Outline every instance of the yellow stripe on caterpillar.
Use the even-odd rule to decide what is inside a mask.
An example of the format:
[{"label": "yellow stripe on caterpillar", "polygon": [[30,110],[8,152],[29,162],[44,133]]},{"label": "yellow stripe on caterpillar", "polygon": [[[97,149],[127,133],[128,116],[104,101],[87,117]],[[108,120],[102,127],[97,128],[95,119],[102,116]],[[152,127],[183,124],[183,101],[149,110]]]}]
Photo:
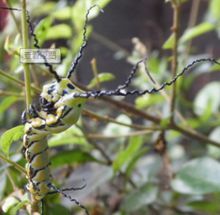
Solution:
[{"label": "yellow stripe on caterpillar", "polygon": [[42,200],[45,196],[46,195],[47,195],[50,190],[49,185],[48,187],[49,182],[45,181],[47,182],[41,182],[37,184],[33,183],[35,182],[30,182],[27,186],[27,188],[29,191],[30,192],[33,194],[34,199],[38,200],[38,201]]}]

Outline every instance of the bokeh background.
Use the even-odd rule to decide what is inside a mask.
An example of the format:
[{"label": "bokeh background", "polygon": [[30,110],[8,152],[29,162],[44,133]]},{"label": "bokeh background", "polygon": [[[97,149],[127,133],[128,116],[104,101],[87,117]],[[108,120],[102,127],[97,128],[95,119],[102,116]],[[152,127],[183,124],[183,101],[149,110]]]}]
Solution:
[{"label": "bokeh background", "polygon": [[[178,81],[176,99],[175,124],[170,124],[170,112],[171,88],[167,88],[164,92],[155,94],[136,97],[97,99],[89,101],[85,106],[80,120],[67,131],[48,137],[52,167],[53,182],[59,187],[86,186],[81,190],[69,193],[89,209],[91,215],[182,215],[220,215],[220,161],[220,131],[219,66],[204,63],[193,68]],[[219,59],[220,51],[219,39],[220,35],[220,0],[138,0],[111,0],[41,1],[26,1],[40,45],[45,48],[53,47],[60,48],[62,53],[62,63],[54,66],[60,75],[65,75],[82,42],[82,34],[86,11],[92,5],[97,4],[104,9],[104,14],[94,10],[91,15],[88,28],[89,42],[79,66],[72,79],[77,84],[92,89],[113,89],[124,81],[135,64],[146,55],[147,59],[146,64],[150,73],[158,85],[172,79],[171,68],[173,41],[172,35],[173,17],[173,3],[179,4],[180,10],[178,57],[178,72],[195,59],[206,57]],[[14,11],[0,10],[0,133],[1,158],[0,163],[0,214],[28,214],[28,198],[23,188],[27,182],[26,178],[4,160],[4,156],[25,167],[25,161],[21,153],[23,129],[20,118],[22,112],[25,108],[24,87],[18,82],[23,80],[23,68],[19,60],[19,48],[22,47],[21,34],[20,12]],[[45,201],[44,214],[83,214],[83,211],[59,195],[48,196]],[[52,78],[43,65],[31,65],[32,85],[39,89]],[[142,89],[151,88],[155,85],[141,66],[129,89]],[[0,0],[0,7],[7,5],[16,8],[21,8],[21,2],[16,0],[6,1]],[[33,91],[32,96],[34,104],[38,103],[39,94]],[[30,43],[33,48],[33,42],[30,37]]]}]

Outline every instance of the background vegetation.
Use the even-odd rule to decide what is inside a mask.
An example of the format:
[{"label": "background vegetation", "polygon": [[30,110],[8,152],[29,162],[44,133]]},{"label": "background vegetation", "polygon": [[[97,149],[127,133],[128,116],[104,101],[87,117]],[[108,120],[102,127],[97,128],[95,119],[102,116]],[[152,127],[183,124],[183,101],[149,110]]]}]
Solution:
[{"label": "background vegetation", "polygon": [[[160,93],[133,98],[111,98],[95,99],[88,102],[78,123],[63,133],[51,136],[49,140],[53,181],[60,187],[80,186],[86,183],[86,187],[82,190],[70,193],[89,209],[91,215],[108,214],[121,215],[140,214],[159,215],[194,214],[209,215],[220,214],[220,148],[220,115],[219,111],[220,99],[219,66],[206,63],[196,67],[173,86]],[[144,56],[148,56],[147,65],[152,77],[146,74],[143,67],[134,79],[132,88],[147,89],[171,79],[173,75],[194,59],[205,57],[218,57],[220,53],[219,41],[220,19],[220,0],[203,1],[199,0],[133,1],[89,0],[70,1],[66,0],[54,1],[45,1],[28,1],[27,6],[36,27],[36,32],[42,47],[53,47],[60,48],[62,52],[62,63],[56,67],[59,74],[64,75],[69,67],[82,42],[82,31],[86,10],[94,3],[105,9],[104,15],[94,11],[90,18],[89,31],[91,40],[83,61],[75,74],[74,81],[80,85],[85,85],[89,88],[113,88],[127,77],[130,68]],[[21,153],[23,129],[20,120],[21,113],[25,108],[25,101],[23,75],[23,68],[19,60],[19,48],[22,47],[20,12],[0,11],[1,20],[0,27],[1,31],[0,40],[0,77],[0,115],[1,133],[0,144],[1,148],[0,157],[0,214],[25,214],[28,207],[28,197],[23,188],[27,182],[22,168],[26,163]],[[83,211],[58,195],[48,196],[45,208],[45,214],[83,214]],[[31,65],[32,100],[37,103],[39,89],[52,78],[43,66]],[[14,7],[21,8],[21,2],[15,0],[6,2]],[[1,6],[5,1],[0,1]]]}]

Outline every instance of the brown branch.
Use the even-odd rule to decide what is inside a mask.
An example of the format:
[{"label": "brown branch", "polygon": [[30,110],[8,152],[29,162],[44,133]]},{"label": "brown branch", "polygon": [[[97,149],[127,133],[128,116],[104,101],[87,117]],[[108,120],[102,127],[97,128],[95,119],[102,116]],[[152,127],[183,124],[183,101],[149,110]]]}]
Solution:
[{"label": "brown branch", "polygon": [[85,109],[83,111],[83,115],[84,115],[97,120],[100,120],[104,121],[109,122],[120,125],[127,127],[133,128],[136,129],[142,129],[140,130],[149,129],[145,126],[135,124],[131,123],[133,124],[129,124],[121,122],[120,122],[108,116],[103,116],[95,113],[89,110]]},{"label": "brown branch", "polygon": [[[137,109],[130,104],[129,103],[117,101],[110,98],[105,98],[107,97],[101,99],[113,105],[118,108],[123,110],[131,114],[131,115],[138,116],[146,120],[148,120],[158,125],[160,125],[163,120],[159,117],[153,116],[149,114]],[[169,125],[168,123],[166,129],[174,130],[179,132],[188,137],[195,139],[200,142],[206,144],[214,145],[215,146],[220,147],[220,142],[215,141],[210,139],[202,134],[190,128],[190,129],[174,124],[170,123]]]}]

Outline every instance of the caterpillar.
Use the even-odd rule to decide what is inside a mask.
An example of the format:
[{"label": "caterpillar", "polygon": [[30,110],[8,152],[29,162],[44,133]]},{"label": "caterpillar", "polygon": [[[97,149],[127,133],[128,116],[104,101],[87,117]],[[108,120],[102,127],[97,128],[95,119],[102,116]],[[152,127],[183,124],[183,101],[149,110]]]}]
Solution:
[{"label": "caterpillar", "polygon": [[[23,149],[26,161],[26,175],[28,182],[27,189],[31,194],[35,201],[41,201],[44,197],[50,193],[57,192],[68,198],[79,206],[84,209],[87,215],[89,214],[88,210],[75,199],[73,199],[63,191],[70,190],[76,190],[76,188],[70,188],[61,190],[51,183],[50,167],[50,162],[48,152],[47,136],[55,133],[59,133],[67,129],[78,121],[85,99],[81,98],[76,101],[70,101],[63,103],[58,103],[59,100],[66,95],[76,92],[81,92],[70,82],[71,73],[74,71],[75,67],[82,56],[82,51],[86,45],[86,28],[90,11],[90,10],[96,6],[94,4],[87,12],[84,27],[84,32],[83,37],[84,43],[81,48],[78,56],[75,60],[66,78],[62,78],[58,76],[52,65],[48,63],[45,56],[39,52],[39,53],[44,59],[45,65],[54,76],[56,80],[45,85],[44,86],[40,95],[38,110],[34,105],[31,105],[28,111],[24,111],[22,115],[22,121],[25,125],[23,141]],[[34,40],[34,46],[39,50],[38,40],[34,32],[30,19],[29,13],[27,11],[27,21],[29,25],[30,33]]]},{"label": "caterpillar", "polygon": [[[52,192],[57,192],[68,198],[79,206],[85,210],[86,214],[89,214],[87,209],[76,200],[73,199],[62,190],[57,188],[52,183],[52,177],[50,173],[50,160],[48,154],[48,148],[47,139],[48,135],[61,132],[67,129],[78,121],[84,104],[89,98],[96,98],[104,96],[120,96],[152,94],[160,91],[176,82],[177,80],[196,65],[203,62],[209,62],[220,65],[215,59],[207,58],[197,59],[188,65],[171,80],[164,83],[159,87],[140,91],[141,90],[128,90],[126,89],[130,84],[136,73],[140,64],[145,62],[147,59],[145,58],[136,63],[132,69],[129,75],[123,84],[112,90],[99,90],[83,91],[76,87],[70,80],[71,77],[82,57],[88,41],[86,34],[87,33],[86,29],[90,10],[98,5],[93,5],[87,12],[84,26],[83,37],[83,43],[76,58],[73,62],[66,76],[67,77],[59,77],[57,73],[47,61],[43,54],[41,55],[44,59],[49,72],[54,76],[55,80],[43,86],[43,87],[39,100],[39,108],[32,104],[22,115],[22,120],[25,125],[25,133],[23,139],[24,154],[27,162],[26,167],[26,175],[28,182],[27,188],[37,202],[44,199],[46,195],[50,194]],[[30,34],[34,39],[34,47],[38,49],[40,53],[40,47],[32,25],[30,19],[29,13],[27,11],[27,21],[29,25]],[[20,10],[13,8],[7,8],[14,10]]]},{"label": "caterpillar", "polygon": [[[49,193],[53,190],[61,193],[65,196],[66,194],[61,191],[54,186],[51,182],[51,178],[49,166],[50,166],[50,162],[48,154],[48,150],[47,137],[50,134],[62,132],[71,126],[76,123],[80,115],[84,99],[81,99],[76,102],[72,103],[69,102],[64,105],[60,105],[56,103],[56,100],[62,97],[64,93],[68,93],[72,92],[76,90],[69,80],[70,79],[62,79],[59,83],[55,82],[51,84],[45,85],[41,94],[40,105],[41,107],[39,111],[32,105],[28,111],[29,119],[26,117],[27,113],[25,112],[23,113],[22,120],[25,125],[23,141],[24,154],[27,162],[26,165],[26,175],[28,182],[27,189],[32,195],[35,201],[41,201]],[[87,209],[82,206],[78,201],[74,199],[73,201],[82,208],[86,210],[86,214],[88,214]]]}]

